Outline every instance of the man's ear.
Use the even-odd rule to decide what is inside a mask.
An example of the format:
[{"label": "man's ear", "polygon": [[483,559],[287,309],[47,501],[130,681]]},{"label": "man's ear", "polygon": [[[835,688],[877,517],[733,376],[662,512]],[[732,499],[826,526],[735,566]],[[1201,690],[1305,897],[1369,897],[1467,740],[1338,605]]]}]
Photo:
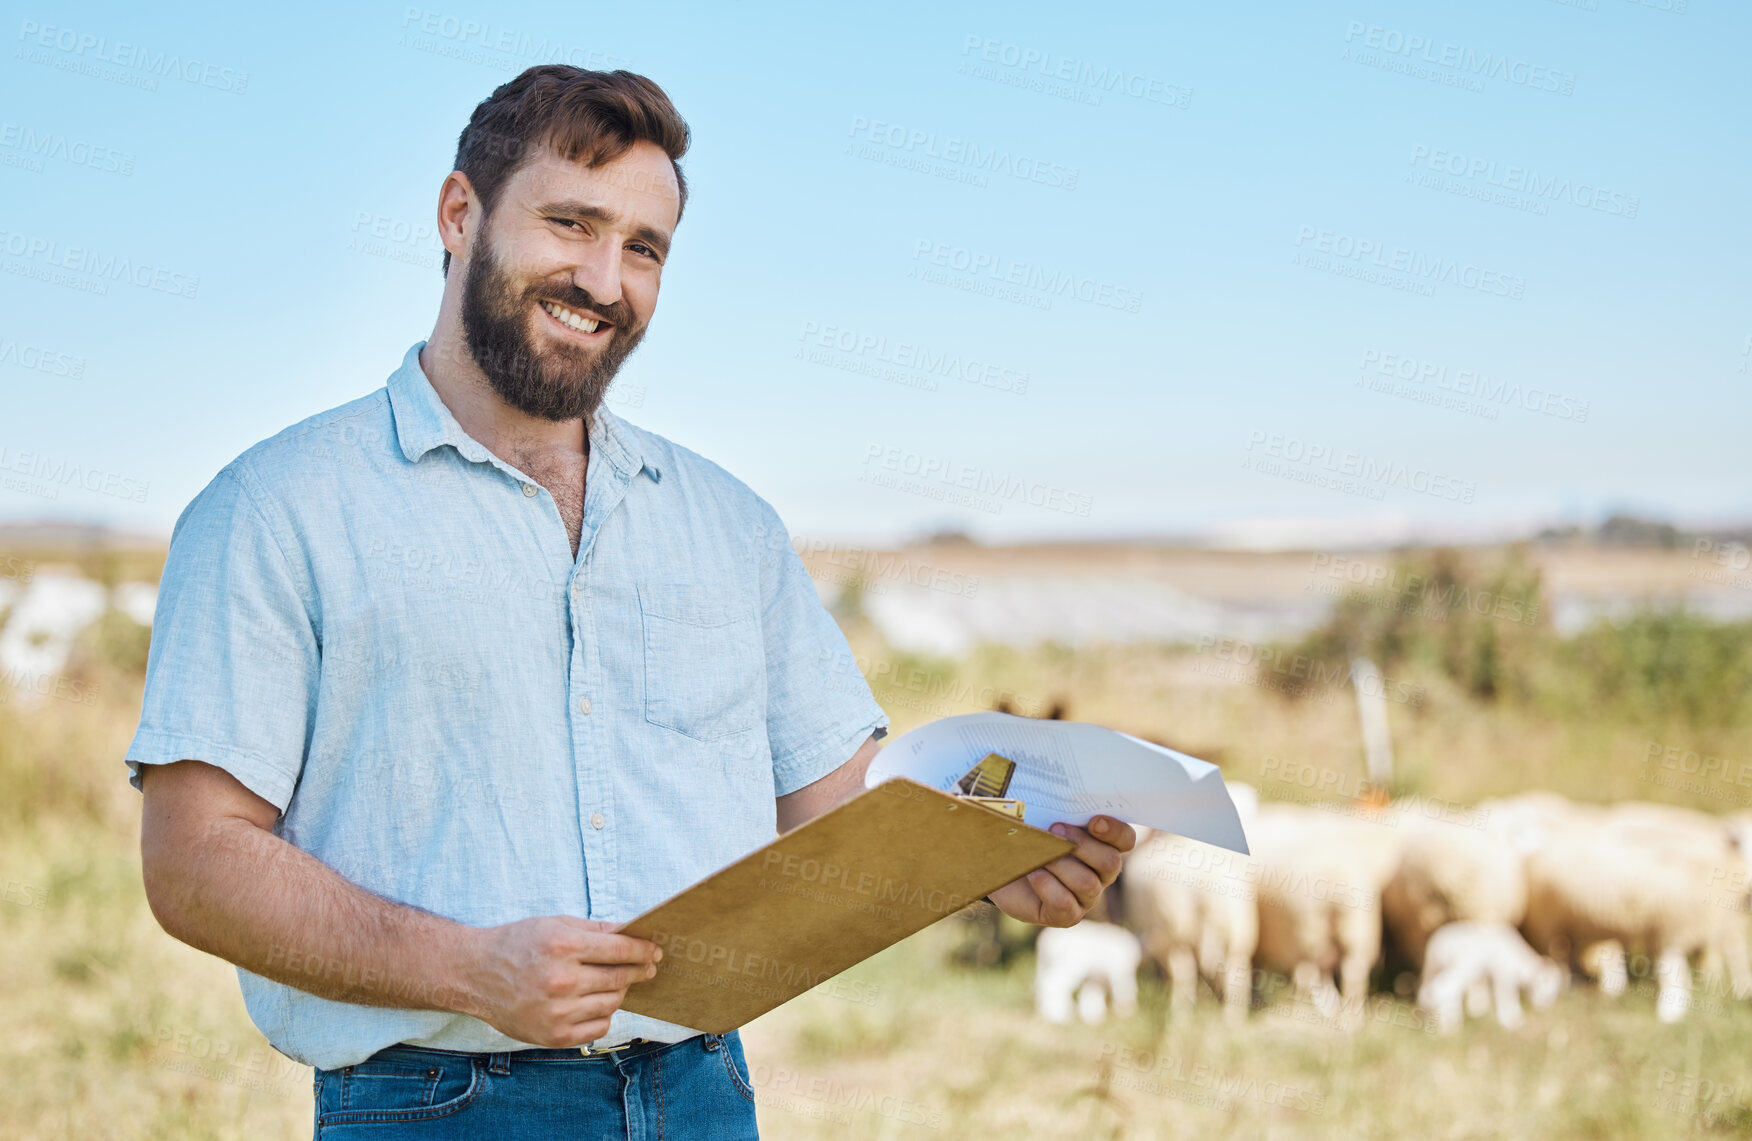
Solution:
[{"label": "man's ear", "polygon": [[463,257],[483,220],[484,215],[479,198],[466,174],[460,171],[452,171],[441,186],[436,215],[437,233],[445,249],[444,268],[447,277],[451,256]]}]

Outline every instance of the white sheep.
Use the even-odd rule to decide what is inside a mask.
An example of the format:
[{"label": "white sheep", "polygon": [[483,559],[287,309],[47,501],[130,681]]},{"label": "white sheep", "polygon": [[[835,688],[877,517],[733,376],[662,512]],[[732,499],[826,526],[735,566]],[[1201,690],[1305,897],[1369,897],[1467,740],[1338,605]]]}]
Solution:
[{"label": "white sheep", "polygon": [[[1128,925],[1138,934],[1146,953],[1162,965],[1170,980],[1172,1004],[1184,1008],[1194,1004],[1200,975],[1223,997],[1226,1017],[1232,1022],[1244,1021],[1251,1002],[1251,967],[1258,934],[1258,914],[1249,858],[1168,833],[1146,833],[1128,858],[1123,878],[1125,915]],[[1251,786],[1238,782],[1226,783],[1245,830],[1257,811],[1257,794]]]},{"label": "white sheep", "polygon": [[1521,992],[1526,991],[1536,1009],[1550,1006],[1567,983],[1568,971],[1559,964],[1536,953],[1513,927],[1502,923],[1478,923],[1462,921],[1443,925],[1428,938],[1417,1004],[1432,1015],[1441,1032],[1450,1033],[1461,1025],[1463,1001],[1467,1015],[1480,1016],[1494,1003],[1498,1024],[1511,1030],[1522,1022]]},{"label": "white sheep", "polygon": [[1364,806],[1334,806],[1334,811],[1268,804],[1261,806],[1249,838],[1259,866],[1256,885],[1260,929],[1254,960],[1263,967],[1286,974],[1323,1014],[1353,1026],[1360,1020],[1370,972],[1381,951],[1380,893],[1396,866],[1402,837],[1398,829],[1383,824]]},{"label": "white sheep", "polygon": [[1555,829],[1598,820],[1601,810],[1596,806],[1577,803],[1559,794],[1544,790],[1528,790],[1511,796],[1484,800],[1476,808],[1477,818],[1486,822],[1493,833],[1507,837],[1514,848],[1525,854],[1537,848]]},{"label": "white sheep", "polygon": [[1725,966],[1735,999],[1752,998],[1752,956],[1749,952],[1746,927],[1749,887],[1747,850],[1752,839],[1746,818],[1738,815],[1724,817],[1670,805],[1633,801],[1614,804],[1604,811],[1602,823],[1612,833],[1668,853],[1680,854],[1695,868],[1706,869],[1703,879],[1693,885],[1697,899],[1707,906],[1704,914],[1711,922],[1712,934],[1702,948],[1701,965],[1708,980],[1718,981]]},{"label": "white sheep", "polygon": [[1423,967],[1426,943],[1435,931],[1458,921],[1518,926],[1526,911],[1526,886],[1521,853],[1503,832],[1490,826],[1488,816],[1474,815],[1468,824],[1408,818],[1405,840],[1397,868],[1382,892],[1382,910],[1385,927],[1414,970]]},{"label": "white sheep", "polygon": [[1706,966],[1726,962],[1737,997],[1752,994],[1752,967],[1748,967],[1744,912],[1748,864],[1723,828],[1697,830],[1696,821],[1664,822],[1642,808],[1633,808],[1615,816],[1615,810],[1600,812],[1594,819],[1554,828],[1545,842],[1527,858],[1528,906],[1522,930],[1537,951],[1620,978],[1619,950],[1646,953],[1654,962],[1658,986],[1657,1015],[1665,1023],[1681,1020],[1691,1004],[1691,959],[1702,958]]},{"label": "white sheep", "polygon": [[[1602,823],[1604,810],[1598,806],[1574,802],[1559,794],[1544,790],[1529,790],[1511,796],[1483,801],[1477,808],[1479,817],[1488,820],[1491,833],[1500,836],[1522,859],[1524,873],[1526,856],[1546,845],[1554,835],[1569,827],[1597,827]],[[1623,945],[1615,939],[1603,939],[1570,949],[1571,965],[1596,982],[1601,992],[1609,997],[1623,994],[1628,982],[1627,959]]]},{"label": "white sheep", "polygon": [[1035,1004],[1038,1013],[1052,1023],[1068,1023],[1074,999],[1081,1020],[1091,1026],[1103,1021],[1109,996],[1116,1016],[1127,1017],[1136,1010],[1137,974],[1143,951],[1135,935],[1116,925],[1086,920],[1068,928],[1048,928],[1041,930],[1036,946]]}]

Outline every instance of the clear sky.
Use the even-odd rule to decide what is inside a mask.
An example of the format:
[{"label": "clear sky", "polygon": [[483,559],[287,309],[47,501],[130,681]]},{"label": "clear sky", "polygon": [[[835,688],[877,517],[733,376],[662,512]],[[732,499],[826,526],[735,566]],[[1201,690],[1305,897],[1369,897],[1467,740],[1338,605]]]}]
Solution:
[{"label": "clear sky", "polygon": [[1595,516],[1618,506],[1695,522],[1752,518],[1752,279],[1750,7],[1733,0],[1500,0],[1478,3],[867,4],[530,4],[430,1],[426,4],[166,5],[7,3],[0,106],[0,520],[82,519],[165,533],[188,500],[235,454],[307,415],[374,390],[432,325],[441,286],[432,223],[437,192],[471,107],[524,66],[554,60],[647,73],[669,92],[695,133],[684,167],[693,186],[651,330],[609,397],[619,413],[719,461],[771,500],[798,533],[879,539],[953,525],[990,539],[1260,530],[1297,519],[1350,528],[1407,521],[1457,529]]}]

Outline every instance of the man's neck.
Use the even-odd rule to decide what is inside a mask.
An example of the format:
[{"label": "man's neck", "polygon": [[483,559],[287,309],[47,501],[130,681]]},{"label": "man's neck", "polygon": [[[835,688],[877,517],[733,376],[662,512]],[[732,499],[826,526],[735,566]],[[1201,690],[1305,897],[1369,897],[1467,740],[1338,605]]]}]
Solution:
[{"label": "man's neck", "polygon": [[509,461],[511,455],[586,455],[589,448],[585,420],[552,421],[532,416],[510,405],[496,392],[458,335],[439,327],[421,350],[419,363],[429,382],[464,431],[494,454]]}]

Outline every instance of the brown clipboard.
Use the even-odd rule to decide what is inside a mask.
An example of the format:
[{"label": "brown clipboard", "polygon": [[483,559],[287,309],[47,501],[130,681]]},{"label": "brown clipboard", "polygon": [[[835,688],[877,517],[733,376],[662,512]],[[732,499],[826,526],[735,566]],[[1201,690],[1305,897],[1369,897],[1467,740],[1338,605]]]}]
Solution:
[{"label": "brown clipboard", "polygon": [[897,777],[864,792],[719,871],[625,924],[620,931],[657,942],[665,950],[655,978],[630,986],[621,1009],[711,1033],[727,1033],[891,945],[1075,848],[1071,842],[982,805]]}]

